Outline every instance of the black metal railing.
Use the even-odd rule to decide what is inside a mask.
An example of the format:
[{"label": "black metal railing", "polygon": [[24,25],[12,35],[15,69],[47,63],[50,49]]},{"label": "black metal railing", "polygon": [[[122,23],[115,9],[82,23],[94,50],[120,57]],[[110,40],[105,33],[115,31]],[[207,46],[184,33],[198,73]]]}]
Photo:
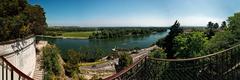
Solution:
[{"label": "black metal railing", "polygon": [[168,59],[148,58],[146,56],[139,61],[128,67],[118,73],[113,75],[113,76],[106,78],[106,80],[239,80],[240,78],[240,44],[238,45],[237,45],[219,52],[211,54],[204,56],[194,58],[182,59]]}]

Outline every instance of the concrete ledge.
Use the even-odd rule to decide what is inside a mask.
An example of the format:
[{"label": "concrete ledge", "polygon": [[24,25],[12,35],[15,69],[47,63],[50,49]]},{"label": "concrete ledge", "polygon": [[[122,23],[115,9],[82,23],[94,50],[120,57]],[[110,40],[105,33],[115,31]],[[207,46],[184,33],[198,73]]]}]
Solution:
[{"label": "concrete ledge", "polygon": [[0,42],[0,56],[4,56],[4,58],[5,58],[12,64],[17,68],[27,75],[31,77],[33,76],[34,71],[36,63],[36,54],[35,41],[35,37],[33,36],[29,36],[23,39],[9,40],[11,41]]}]

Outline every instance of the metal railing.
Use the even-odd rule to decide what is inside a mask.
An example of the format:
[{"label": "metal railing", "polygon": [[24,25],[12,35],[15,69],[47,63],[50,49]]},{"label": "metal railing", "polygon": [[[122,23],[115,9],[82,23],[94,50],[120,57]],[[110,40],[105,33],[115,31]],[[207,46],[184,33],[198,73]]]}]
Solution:
[{"label": "metal railing", "polygon": [[239,80],[240,78],[240,49],[240,44],[238,45],[237,45],[219,52],[211,54],[204,56],[194,58],[182,59],[165,59],[151,58],[147,58],[147,56],[143,57],[142,59],[135,63],[124,69],[118,73],[113,75],[113,76],[106,78],[106,80]]},{"label": "metal railing", "polygon": [[[18,49],[14,50],[12,51],[14,52],[9,53],[0,55],[0,80],[34,80],[34,79],[24,73],[12,64],[6,59],[6,57],[13,54],[17,54],[19,52],[32,45],[36,42],[34,41],[30,43],[29,44],[24,46],[20,46]],[[34,37],[34,35],[29,35],[31,36],[28,36],[24,38],[20,39],[21,38],[12,40],[0,42],[0,45],[4,45],[9,44],[16,42],[20,42],[24,43],[24,40],[26,40],[30,38]]]},{"label": "metal railing", "polygon": [[2,56],[0,57],[1,65],[1,70],[0,68],[1,72],[0,71],[1,75],[0,76],[1,76],[1,80],[32,80],[34,79],[25,74],[21,71],[18,69],[13,65],[6,59]]}]

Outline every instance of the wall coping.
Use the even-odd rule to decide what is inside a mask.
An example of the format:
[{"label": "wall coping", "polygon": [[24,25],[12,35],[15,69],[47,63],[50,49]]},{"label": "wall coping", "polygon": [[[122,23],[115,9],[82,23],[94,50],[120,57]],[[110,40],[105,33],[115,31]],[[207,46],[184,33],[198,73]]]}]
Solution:
[{"label": "wall coping", "polygon": [[1,45],[9,44],[14,42],[21,41],[34,37],[34,34],[27,36],[23,38],[18,38],[6,41],[4,41],[0,42],[0,46]]}]

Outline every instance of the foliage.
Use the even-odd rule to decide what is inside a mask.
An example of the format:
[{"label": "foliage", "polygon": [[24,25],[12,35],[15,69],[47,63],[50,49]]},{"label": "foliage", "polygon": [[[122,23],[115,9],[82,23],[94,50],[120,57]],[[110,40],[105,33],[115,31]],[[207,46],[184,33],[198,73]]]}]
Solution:
[{"label": "foliage", "polygon": [[62,56],[64,60],[64,61],[69,62],[73,64],[76,64],[80,62],[94,62],[102,58],[103,57],[107,56],[106,52],[99,48],[93,48],[82,46],[79,51],[78,51],[71,49],[67,51],[67,53],[62,54]]},{"label": "foliage", "polygon": [[67,58],[68,58],[67,62],[72,64],[76,64],[80,63],[81,57],[80,53],[72,49],[71,49],[67,51]]},{"label": "foliage", "polygon": [[46,27],[45,16],[45,14],[42,8],[38,5],[32,5],[28,4],[26,0],[2,0],[0,4],[0,37],[1,35],[0,41],[4,41],[12,39],[21,38],[22,38],[31,34],[40,34],[44,32],[44,28]]},{"label": "foliage", "polygon": [[236,36],[232,34],[233,33],[229,31],[226,31],[222,32],[217,32],[215,36],[212,37],[212,39],[210,39],[208,43],[206,45],[206,50],[205,48],[206,52],[211,53],[219,51],[223,49],[229,48],[230,46],[236,42],[235,38]]},{"label": "foliage", "polygon": [[152,52],[148,54],[150,55],[148,56],[156,58],[161,58],[165,59],[166,58],[166,54],[163,49],[159,48],[161,49],[155,49],[151,51]]},{"label": "foliage", "polygon": [[120,54],[119,61],[118,60],[118,65],[116,67],[116,71],[119,71],[123,69],[123,68],[128,66],[133,63],[132,56],[131,58],[130,54],[124,53],[125,54]]},{"label": "foliage", "polygon": [[177,52],[173,50],[173,45],[174,45],[173,41],[175,37],[176,36],[181,33],[183,33],[183,29],[181,27],[180,29],[180,24],[177,20],[174,24],[174,25],[171,26],[170,30],[171,30],[167,36],[163,39],[158,40],[156,44],[159,46],[164,48],[166,53],[167,53],[167,58],[174,58],[174,54]]},{"label": "foliage", "polygon": [[223,21],[220,27],[222,29],[226,29],[227,28],[227,24],[226,21]]},{"label": "foliage", "polygon": [[156,28],[152,27],[148,28],[145,28],[141,27],[143,28],[138,27],[134,28],[136,27],[132,27],[130,28],[102,28],[98,30],[100,31],[95,32],[90,36],[88,37],[91,39],[102,39],[111,38],[115,38],[127,36],[131,36],[144,35],[150,34],[154,32],[159,32],[166,31],[166,29],[162,28]]},{"label": "foliage", "polygon": [[218,23],[213,23],[210,21],[209,23],[208,21],[207,28],[207,32],[205,33],[209,40],[210,38],[211,40],[211,37],[215,35],[215,33],[217,30],[219,26]]},{"label": "foliage", "polygon": [[72,64],[71,62],[67,62],[65,66],[64,64],[65,73],[67,77],[68,76],[74,78],[78,78],[81,77],[76,74],[80,73],[79,66],[76,64]]},{"label": "foliage", "polygon": [[47,46],[43,48],[43,59],[44,69],[46,73],[46,74],[44,75],[48,77],[44,77],[48,80],[49,80],[50,77],[50,80],[51,80],[52,76],[60,76],[61,74],[61,63],[59,61],[59,56],[58,56],[60,53],[60,51],[56,46],[48,45]]},{"label": "foliage", "polygon": [[213,27],[214,29],[218,29],[219,27],[218,23],[214,23]]},{"label": "foliage", "polygon": [[179,35],[175,37],[174,42],[174,48],[176,51],[176,56],[180,58],[184,58],[195,57],[204,55],[204,54],[203,50],[206,42],[207,42],[207,38],[205,36],[203,32],[191,32],[189,33],[184,33]]},{"label": "foliage", "polygon": [[239,39],[240,39],[240,35],[239,37],[240,33],[240,12],[236,13],[235,12],[234,16],[230,16],[228,19],[229,25],[229,29],[235,36],[236,34],[236,38]]}]

